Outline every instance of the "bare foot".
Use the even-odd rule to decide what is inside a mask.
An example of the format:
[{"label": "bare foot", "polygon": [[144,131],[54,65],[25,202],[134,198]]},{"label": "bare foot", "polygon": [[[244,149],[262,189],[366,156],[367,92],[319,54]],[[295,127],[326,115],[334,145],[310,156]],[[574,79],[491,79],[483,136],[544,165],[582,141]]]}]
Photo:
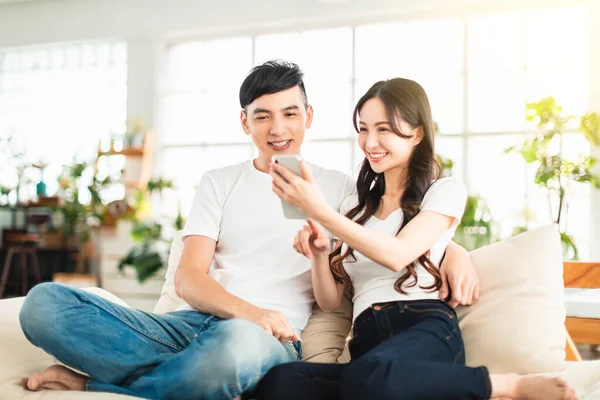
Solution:
[{"label": "bare foot", "polygon": [[27,389],[35,391],[40,390],[61,390],[84,391],[89,378],[79,374],[63,366],[53,365],[40,372],[34,374],[28,378],[22,378],[21,384]]},{"label": "bare foot", "polygon": [[515,399],[524,400],[576,400],[577,398],[575,392],[570,388],[566,382],[558,378],[549,378],[537,376],[525,376],[520,378],[515,388]]}]

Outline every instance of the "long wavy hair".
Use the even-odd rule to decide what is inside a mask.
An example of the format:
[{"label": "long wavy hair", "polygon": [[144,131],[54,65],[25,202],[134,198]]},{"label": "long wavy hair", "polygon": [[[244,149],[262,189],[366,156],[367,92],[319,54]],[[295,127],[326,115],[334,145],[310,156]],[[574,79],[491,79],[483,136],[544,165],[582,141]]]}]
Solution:
[{"label": "long wavy hair", "polygon": [[[421,127],[423,131],[423,138],[415,147],[409,161],[409,165],[402,182],[397,185],[406,185],[400,201],[403,216],[403,220],[398,232],[420,211],[420,206],[424,196],[430,186],[440,176],[440,166],[436,159],[434,149],[434,124],[428,99],[424,89],[417,83],[408,79],[396,78],[375,83],[359,100],[353,112],[353,122],[355,130],[359,132],[358,122],[359,114],[365,103],[372,98],[380,98],[384,105],[393,131],[402,138],[410,138],[411,135],[401,132],[398,121],[403,120],[414,129]],[[346,213],[346,218],[353,219],[358,216],[355,222],[364,225],[377,211],[385,191],[385,181],[383,173],[375,173],[366,157],[362,163],[357,182],[358,205]],[[348,256],[353,255],[353,249],[349,247],[345,253],[341,254],[342,247],[338,246],[329,256],[330,267],[336,282],[342,283],[350,279],[343,266],[343,262]],[[415,287],[418,280],[414,262],[406,266],[404,272],[394,284],[395,290],[400,293],[406,294],[404,287]],[[416,259],[434,278],[435,282],[431,286],[420,287],[425,290],[435,291],[440,289],[442,281],[439,269],[431,262],[428,251]],[[409,277],[415,278],[412,282],[404,286]]]}]

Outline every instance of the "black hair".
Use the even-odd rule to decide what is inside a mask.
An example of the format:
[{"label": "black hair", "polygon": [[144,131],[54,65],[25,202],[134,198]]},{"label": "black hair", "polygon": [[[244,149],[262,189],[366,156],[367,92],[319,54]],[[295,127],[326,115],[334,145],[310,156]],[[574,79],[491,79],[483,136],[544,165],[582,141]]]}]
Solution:
[{"label": "black hair", "polygon": [[257,98],[266,94],[276,93],[293,87],[298,86],[303,94],[305,108],[308,104],[305,87],[303,80],[303,73],[297,64],[281,60],[270,60],[252,69],[241,85],[239,94],[240,104],[243,110]]}]

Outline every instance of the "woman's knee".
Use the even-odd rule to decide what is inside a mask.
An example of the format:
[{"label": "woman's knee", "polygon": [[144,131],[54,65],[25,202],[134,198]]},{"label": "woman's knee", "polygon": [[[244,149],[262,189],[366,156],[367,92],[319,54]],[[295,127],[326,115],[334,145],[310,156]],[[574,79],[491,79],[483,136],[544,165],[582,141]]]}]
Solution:
[{"label": "woman's knee", "polygon": [[300,362],[293,362],[276,366],[271,369],[267,373],[258,384],[254,393],[254,397],[258,400],[280,400],[284,399],[288,400],[300,399],[301,389],[307,386],[311,382],[306,380],[302,373]]},{"label": "woman's knee", "polygon": [[386,360],[375,358],[365,358],[350,364],[342,377],[341,384],[341,398],[344,400],[354,400],[367,399],[372,400],[390,398],[386,391],[389,386],[385,384],[386,370]]}]

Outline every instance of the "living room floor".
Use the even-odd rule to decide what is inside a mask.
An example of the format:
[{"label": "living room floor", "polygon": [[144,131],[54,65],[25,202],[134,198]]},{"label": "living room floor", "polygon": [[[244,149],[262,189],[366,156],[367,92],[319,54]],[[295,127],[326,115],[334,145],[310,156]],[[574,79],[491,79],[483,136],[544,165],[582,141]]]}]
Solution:
[{"label": "living room floor", "polygon": [[600,347],[597,347],[593,348],[592,346],[583,344],[578,344],[576,346],[583,360],[600,360]]}]

